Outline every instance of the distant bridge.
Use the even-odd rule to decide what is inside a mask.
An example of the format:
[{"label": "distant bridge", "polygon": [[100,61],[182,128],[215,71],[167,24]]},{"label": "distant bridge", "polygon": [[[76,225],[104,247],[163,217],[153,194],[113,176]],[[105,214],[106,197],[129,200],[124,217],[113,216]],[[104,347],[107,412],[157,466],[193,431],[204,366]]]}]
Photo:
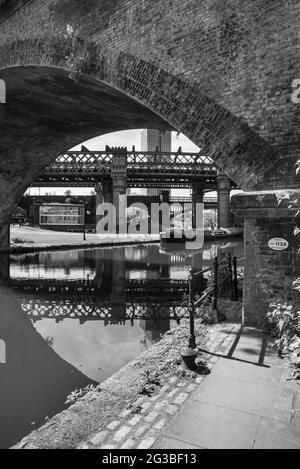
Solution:
[{"label": "distant bridge", "polygon": [[[193,181],[201,181],[204,185],[215,186],[218,173],[218,169],[211,159],[201,153],[193,153],[173,152],[169,153],[155,152],[130,152],[126,150],[121,155],[124,159],[127,182],[127,187],[162,187],[166,188],[179,187],[189,188]],[[111,149],[103,152],[91,151],[70,151],[61,155],[51,164],[46,167],[44,171],[31,186],[89,186],[103,179],[109,179],[112,175],[115,155],[120,157],[120,153],[114,153]]]}]

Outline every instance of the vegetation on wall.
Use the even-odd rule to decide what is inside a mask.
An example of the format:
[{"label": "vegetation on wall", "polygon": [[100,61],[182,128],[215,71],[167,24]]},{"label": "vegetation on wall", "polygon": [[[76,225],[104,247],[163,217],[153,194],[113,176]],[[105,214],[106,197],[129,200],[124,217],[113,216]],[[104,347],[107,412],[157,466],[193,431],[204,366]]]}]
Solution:
[{"label": "vegetation on wall", "polygon": [[[277,339],[275,345],[277,348],[279,356],[288,359],[292,372],[292,378],[300,381],[300,307],[298,299],[300,292],[300,277],[294,280],[293,285],[296,301],[291,304],[278,300],[275,304],[271,305],[267,317],[269,322],[274,328],[275,334]],[[298,210],[295,216],[296,220],[296,226],[294,232],[294,236],[298,238],[300,237],[300,211]],[[298,160],[296,164],[296,175],[300,174],[300,160]],[[298,248],[298,254],[300,251]]]},{"label": "vegetation on wall", "polygon": [[75,81],[79,81],[80,77],[85,73],[87,74],[92,72],[92,68],[96,63],[96,47],[91,43],[85,43],[80,39],[78,35],[75,31],[72,25],[67,24],[66,28],[66,32],[64,36],[67,41],[69,45],[69,49],[66,56],[67,65],[70,70],[70,78]]}]

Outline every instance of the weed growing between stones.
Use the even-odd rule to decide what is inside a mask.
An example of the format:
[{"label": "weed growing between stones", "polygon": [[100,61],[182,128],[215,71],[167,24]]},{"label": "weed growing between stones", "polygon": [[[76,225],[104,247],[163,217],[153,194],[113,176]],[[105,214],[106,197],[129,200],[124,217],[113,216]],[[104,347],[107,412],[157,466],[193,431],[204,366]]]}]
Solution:
[{"label": "weed growing between stones", "polygon": [[81,389],[74,390],[67,398],[65,402],[66,405],[71,405],[83,399],[88,393],[89,395],[89,400],[96,399],[101,391],[101,390],[100,386],[90,385],[86,387]]},{"label": "weed growing between stones", "polygon": [[[139,390],[139,394],[153,394],[169,376],[174,375],[188,378],[195,378],[195,373],[188,370],[182,370],[182,361],[181,354],[182,350],[188,346],[189,332],[189,325],[185,324],[166,333],[163,339],[153,351],[150,358],[143,355],[135,361],[135,368],[139,368],[143,370],[136,381],[136,384]],[[199,360],[202,365],[201,350],[205,345],[207,338],[207,329],[200,321],[196,321],[195,327],[197,346],[197,350],[199,354]]]},{"label": "weed growing between stones", "polygon": [[142,373],[140,387],[141,387],[140,392],[140,394],[144,394],[150,396],[153,394],[160,385],[159,373],[155,371],[156,372],[154,372],[150,370],[146,370]]}]

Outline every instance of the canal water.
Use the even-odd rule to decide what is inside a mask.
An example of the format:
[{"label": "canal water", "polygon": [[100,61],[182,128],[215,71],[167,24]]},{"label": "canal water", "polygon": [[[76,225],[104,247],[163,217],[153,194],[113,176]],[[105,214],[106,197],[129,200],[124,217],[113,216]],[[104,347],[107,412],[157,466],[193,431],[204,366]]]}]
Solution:
[{"label": "canal water", "polygon": [[243,241],[206,243],[203,249],[196,251],[185,251],[179,246],[143,245],[106,249],[93,249],[0,256],[0,448],[8,448],[60,411],[66,408],[65,402],[67,397],[73,390],[100,383],[117,371],[142,351],[150,347],[169,329],[177,326],[187,313],[181,299],[187,290],[187,279],[190,268],[199,269],[211,266],[213,258],[221,251],[230,250],[238,257],[243,257]]}]

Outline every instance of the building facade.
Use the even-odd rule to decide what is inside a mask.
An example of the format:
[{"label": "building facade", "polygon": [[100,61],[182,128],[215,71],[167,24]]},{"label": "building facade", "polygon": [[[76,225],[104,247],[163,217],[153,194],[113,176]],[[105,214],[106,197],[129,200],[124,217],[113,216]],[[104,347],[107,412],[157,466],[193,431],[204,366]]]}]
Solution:
[{"label": "building facade", "polygon": [[[172,151],[172,135],[171,131],[163,131],[155,129],[144,129],[141,134],[141,150],[144,152],[155,152],[155,151],[168,153]],[[159,196],[161,190],[155,188],[145,189],[145,195],[152,196]]]}]

